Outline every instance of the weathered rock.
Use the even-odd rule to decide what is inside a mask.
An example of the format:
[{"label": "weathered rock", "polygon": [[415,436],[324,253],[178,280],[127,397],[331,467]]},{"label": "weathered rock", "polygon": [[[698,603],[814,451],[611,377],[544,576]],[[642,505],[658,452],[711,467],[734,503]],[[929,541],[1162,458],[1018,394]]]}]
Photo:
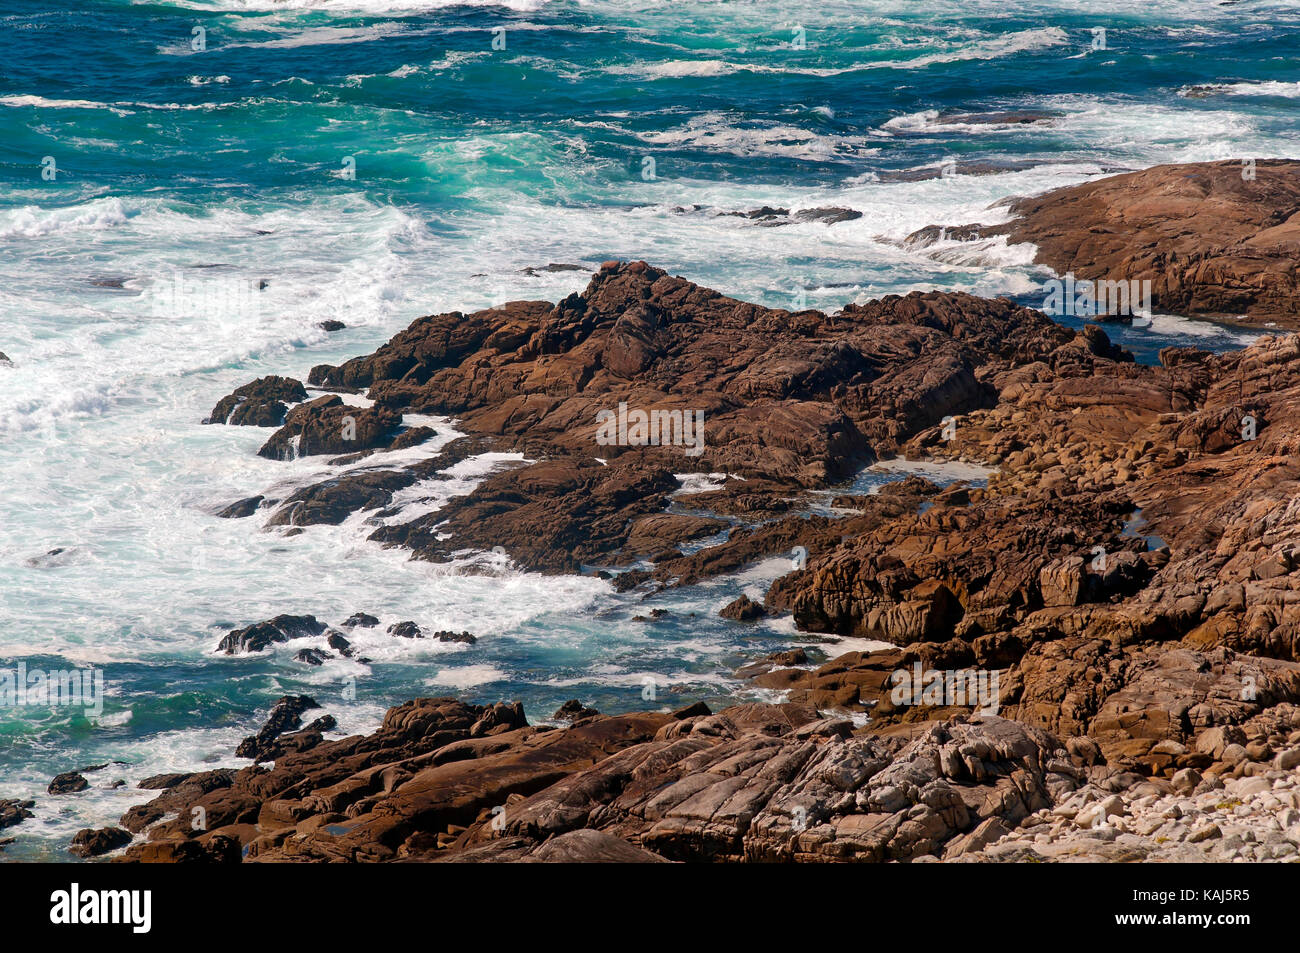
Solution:
[{"label": "weathered rock", "polygon": [[766,611],[760,603],[756,603],[746,595],[742,594],[718,612],[721,617],[743,622],[753,621],[766,615]]},{"label": "weathered rock", "polygon": [[310,615],[297,616],[291,615],[280,615],[270,620],[229,632],[218,645],[218,649],[227,655],[262,651],[272,644],[310,636],[319,636],[327,627]]},{"label": "weathered rock", "polygon": [[100,856],[125,846],[133,840],[131,832],[115,827],[108,827],[100,829],[84,829],[77,832],[74,836],[69,850],[76,855],[86,858]]},{"label": "weathered rock", "polygon": [[282,696],[273,708],[266,722],[256,735],[243,739],[235,753],[237,757],[250,758],[259,761],[273,757],[274,743],[282,734],[298,729],[301,725],[301,716],[306,711],[321,707],[309,696]]},{"label": "weathered rock", "polygon": [[1164,311],[1213,317],[1243,317],[1252,324],[1272,323],[1289,328],[1300,326],[1300,284],[1291,265],[1300,229],[1294,215],[1300,208],[1300,161],[1260,159],[1254,162],[1254,177],[1244,176],[1242,163],[1237,160],[1162,166],[1100,179],[1013,202],[1013,219],[1008,225],[974,228],[980,238],[1007,235],[1011,243],[1030,242],[1037,248],[1036,261],[1081,279],[1152,282],[1152,305]]},{"label": "weathered rock", "polygon": [[308,395],[301,382],[291,378],[275,376],[267,376],[240,387],[219,402],[204,423],[276,427],[284,423],[288,403],[295,403],[306,400]]},{"label": "weathered rock", "polygon": [[47,790],[49,794],[56,795],[75,793],[85,790],[89,787],[89,782],[79,772],[72,771],[58,774],[50,783]]},{"label": "weathered rock", "polygon": [[270,459],[289,460],[304,456],[329,453],[340,454],[388,446],[401,422],[401,414],[383,407],[358,407],[345,404],[338,395],[327,395],[296,406],[286,415],[284,425],[271,436],[258,453]]},{"label": "weathered rock", "polygon": [[34,817],[30,809],[34,806],[34,801],[15,799],[0,799],[0,830],[19,824],[25,819]]}]

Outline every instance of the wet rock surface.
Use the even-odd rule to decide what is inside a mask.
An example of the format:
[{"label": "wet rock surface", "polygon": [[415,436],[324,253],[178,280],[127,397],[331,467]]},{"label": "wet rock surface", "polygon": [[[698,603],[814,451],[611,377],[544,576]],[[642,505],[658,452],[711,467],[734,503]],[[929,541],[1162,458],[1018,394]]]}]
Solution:
[{"label": "wet rock surface", "polygon": [[[946,237],[962,240],[1005,235],[1011,243],[1030,243],[1037,247],[1036,261],[1078,278],[1116,281],[1151,280],[1153,306],[1166,312],[1232,319],[1243,317],[1248,324],[1300,328],[1300,287],[1292,265],[1300,232],[1300,162],[1262,158],[1247,167],[1240,161],[1167,165],[1105,178],[1016,201],[1009,206],[1014,217],[1009,224],[985,227],[972,224],[949,230]],[[912,235],[913,242],[933,241],[930,229]]]},{"label": "wet rock surface", "polygon": [[24,820],[34,816],[30,809],[36,805],[33,800],[9,799],[0,799],[0,830],[19,824]]},{"label": "wet rock surface", "polygon": [[126,846],[133,839],[130,832],[116,827],[110,827],[101,829],[84,829],[76,833],[72,840],[70,851],[80,857],[87,858],[103,855]]},{"label": "wet rock surface", "polygon": [[[188,776],[121,821],[147,836],[127,851],[132,859],[543,861],[568,857],[709,860],[1285,859],[1296,855],[1300,756],[1299,437],[1284,422],[1300,418],[1300,346],[1294,336],[1265,337],[1233,354],[1168,347],[1157,366],[1138,365],[1096,325],[1075,333],[1013,303],[953,294],[893,296],[830,315],[749,306],[638,262],[605,265],[581,295],[421,319],[370,356],[312,370],[313,386],[364,390],[396,428],[403,413],[451,415],[475,446],[525,455],[434,512],[378,528],[372,537],[434,561],[500,546],[518,566],[549,572],[636,565],[612,580],[617,591],[652,593],[738,570],[771,556],[798,554],[765,594],[762,612],[789,613],[825,654],[775,653],[739,675],[785,701],[724,709],[603,716],[578,704],[555,713],[569,728],[530,727],[518,705],[477,706],[426,698],[392,709],[377,733],[334,741],[295,723],[276,735],[274,765]],[[1122,244],[1198,314],[1240,300],[1256,320],[1283,320],[1291,296],[1276,264],[1288,242],[1290,174],[1286,163],[1261,163],[1255,183],[1232,184],[1233,163],[1151,170],[1134,201],[1130,176],[1100,180],[1021,215],[1024,228],[1068,227],[1059,209],[1079,207],[1069,267],[1135,268],[1115,251]],[[620,405],[705,411],[705,447],[693,458],[680,446],[597,444],[597,413]],[[989,467],[987,485],[941,486],[916,476],[861,496],[831,489],[869,461],[892,456]],[[1164,218],[1220,235],[1219,255],[1184,275],[1179,234],[1150,232]],[[254,651],[299,630],[276,620],[227,635],[225,651]],[[900,673],[949,673],[935,693],[900,694]],[[998,679],[990,698],[952,691],[954,671]],[[165,816],[199,805],[218,821],[200,833]],[[681,496],[683,472],[724,475],[715,487]],[[884,651],[836,651],[839,638],[880,640]],[[811,493],[827,490],[837,513],[806,512]],[[737,600],[738,619],[760,604]]]},{"label": "wet rock surface", "polygon": [[308,394],[301,382],[292,378],[276,376],[267,376],[256,380],[235,390],[216,405],[205,423],[270,427],[278,427],[284,422],[288,404],[306,401]]}]

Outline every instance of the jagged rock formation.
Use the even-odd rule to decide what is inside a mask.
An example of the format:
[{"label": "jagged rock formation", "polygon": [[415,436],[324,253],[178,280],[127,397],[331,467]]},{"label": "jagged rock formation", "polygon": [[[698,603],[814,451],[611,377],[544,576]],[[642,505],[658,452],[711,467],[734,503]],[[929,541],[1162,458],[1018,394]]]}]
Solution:
[{"label": "jagged rock formation", "polygon": [[1151,281],[1153,306],[1169,312],[1223,318],[1243,317],[1250,324],[1300,328],[1300,285],[1293,267],[1300,239],[1300,161],[1260,159],[1159,166],[1060,189],[1010,203],[1014,221],[1003,225],[930,226],[908,237],[913,245],[926,245],[941,237],[966,241],[1005,235],[1011,243],[1031,243],[1037,247],[1036,260],[1062,274],[1072,272],[1077,278],[1113,281]]}]

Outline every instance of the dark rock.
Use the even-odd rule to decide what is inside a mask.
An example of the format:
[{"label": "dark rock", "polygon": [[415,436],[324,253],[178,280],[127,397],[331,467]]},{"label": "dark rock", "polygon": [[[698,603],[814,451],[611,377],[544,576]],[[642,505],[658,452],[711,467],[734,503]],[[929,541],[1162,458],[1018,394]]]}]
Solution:
[{"label": "dark rock", "polygon": [[338,525],[354,512],[378,509],[388,504],[395,492],[415,482],[415,476],[407,471],[381,470],[362,470],[357,472],[346,473],[300,489],[286,499],[268,521],[268,526]]},{"label": "dark rock", "polygon": [[223,518],[243,518],[253,515],[266,498],[261,495],[245,498],[229,505],[217,512],[217,516]]},{"label": "dark rock", "polygon": [[396,435],[388,446],[389,450],[399,450],[418,445],[436,436],[436,431],[426,426],[407,427]]},{"label": "dark rock", "polygon": [[350,616],[342,625],[346,628],[369,628],[379,625],[379,618],[364,612],[357,612]]},{"label": "dark rock", "polygon": [[677,710],[672,713],[671,717],[677,720],[683,720],[689,718],[711,716],[712,712],[708,705],[702,702],[696,702]]},{"label": "dark rock", "polygon": [[765,616],[767,612],[762,605],[753,601],[747,595],[743,594],[719,611],[721,617],[744,622],[756,620]]},{"label": "dark rock", "polygon": [[344,322],[338,320],[330,319],[318,323],[318,327],[327,332],[335,332],[347,328]]},{"label": "dark rock", "polygon": [[301,382],[291,378],[267,376],[240,387],[219,402],[204,423],[260,426],[265,427],[278,426],[284,422],[287,409],[286,402],[291,403],[307,400],[307,393]]},{"label": "dark rock", "polygon": [[390,625],[387,631],[390,634],[399,637],[413,639],[419,639],[424,637],[421,629],[414,621],[404,621]]},{"label": "dark rock", "polygon": [[219,642],[218,649],[228,655],[262,651],[272,644],[304,637],[321,635],[327,627],[310,615],[297,616],[291,615],[280,615],[268,621],[231,631]]},{"label": "dark rock", "polygon": [[52,795],[60,795],[80,792],[88,788],[90,784],[82,775],[75,771],[71,771],[57,775],[50,783],[48,787],[48,793]]},{"label": "dark rock", "polygon": [[33,816],[30,808],[34,806],[34,800],[0,799],[0,830],[19,824],[23,820]]},{"label": "dark rock", "polygon": [[432,637],[444,643],[452,643],[475,644],[477,641],[477,637],[465,630],[459,633],[450,630],[443,630],[435,633]]},{"label": "dark rock", "polygon": [[301,650],[295,654],[294,660],[313,666],[320,666],[328,659],[333,657],[329,654],[318,649],[307,648]]},{"label": "dark rock", "polygon": [[184,782],[192,777],[192,773],[169,773],[158,775],[150,776],[138,782],[137,787],[143,789],[152,789],[163,790]]},{"label": "dark rock", "polygon": [[566,702],[557,709],[552,716],[553,719],[573,722],[582,719],[596,716],[600,714],[598,710],[584,706],[580,701],[573,699]]},{"label": "dark rock", "polygon": [[125,846],[133,840],[131,832],[115,827],[108,827],[101,829],[83,829],[74,834],[70,851],[78,856],[85,858],[100,856]]}]

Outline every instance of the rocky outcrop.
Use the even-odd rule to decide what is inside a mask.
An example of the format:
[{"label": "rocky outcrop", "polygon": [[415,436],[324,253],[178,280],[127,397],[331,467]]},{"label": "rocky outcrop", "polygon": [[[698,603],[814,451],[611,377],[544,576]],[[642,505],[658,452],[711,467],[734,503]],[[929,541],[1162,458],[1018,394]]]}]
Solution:
[{"label": "rocky outcrop", "polygon": [[228,655],[261,651],[273,644],[311,636],[318,636],[325,632],[326,626],[310,615],[299,616],[284,614],[267,621],[230,631],[218,644],[218,650]]},{"label": "rocky outcrop", "polygon": [[187,776],[171,782],[158,798],[122,819],[126,828],[139,831],[141,820],[179,814],[178,820],[158,822],[126,852],[129,860],[180,859],[214,855],[244,862],[419,859],[560,861],[574,858],[653,861],[910,860],[942,854],[952,843],[971,851],[990,842],[988,820],[1012,826],[1080,786],[1082,771],[1054,738],[1042,731],[994,717],[922,725],[910,735],[868,736],[844,720],[821,718],[814,709],[796,705],[742,705],[712,715],[704,706],[678,713],[607,716],[583,712],[568,729],[531,728],[517,705],[481,708],[446,699],[421,699],[390,710],[377,733],[283,753],[273,766]]},{"label": "rocky outcrop", "polygon": [[24,820],[34,816],[30,809],[35,806],[34,801],[17,799],[0,799],[0,830],[19,824]]},{"label": "rocky outcrop", "polygon": [[130,832],[116,827],[109,827],[101,829],[84,829],[75,833],[69,850],[80,857],[87,858],[100,856],[122,848],[131,842],[133,838]]},{"label": "rocky outcrop", "polygon": [[290,377],[267,376],[240,387],[219,402],[204,423],[216,424],[244,425],[264,427],[278,427],[284,422],[288,404],[305,401],[308,395],[301,382]]},{"label": "rocky outcrop", "polygon": [[1262,159],[1161,166],[1109,177],[1015,201],[1009,206],[1014,218],[1008,225],[923,229],[908,240],[924,246],[938,238],[972,240],[1003,236],[1013,243],[1031,243],[1037,248],[1036,261],[1080,279],[1115,281],[1151,281],[1153,306],[1163,311],[1216,318],[1241,318],[1249,324],[1300,328],[1300,283],[1293,265],[1300,238],[1300,161]]},{"label": "rocky outcrop", "polygon": [[725,606],[718,612],[721,617],[743,622],[752,621],[764,616],[766,612],[761,603],[756,603],[743,593],[742,595]]},{"label": "rocky outcrop", "polygon": [[85,790],[89,787],[89,782],[79,771],[68,771],[60,774],[53,778],[47,789],[50,795],[59,795],[75,793]]},{"label": "rocky outcrop", "polygon": [[[132,831],[198,805],[220,822],[201,831],[162,820],[129,855],[264,860],[539,859],[580,856],[683,860],[988,860],[1068,855],[1040,850],[1042,833],[1089,845],[1122,843],[1095,830],[1178,809],[1200,823],[1173,854],[1179,859],[1240,834],[1239,856],[1275,860],[1292,854],[1275,836],[1268,853],[1242,847],[1293,828],[1240,830],[1208,810],[1210,794],[1232,783],[1262,808],[1288,799],[1300,761],[1300,597],[1299,439],[1284,422],[1300,416],[1300,347],[1295,336],[1264,338],[1235,354],[1166,348],[1158,366],[1138,365],[1096,325],[1075,333],[1015,304],[950,294],[894,296],[831,315],[769,310],[727,298],[637,262],[605,265],[580,296],[423,318],[368,357],[311,371],[315,386],[364,390],[393,429],[405,413],[454,415],[477,449],[518,450],[527,459],[491,473],[470,493],[407,522],[389,518],[372,537],[436,561],[501,546],[519,566],[553,572],[624,566],[613,587],[648,596],[782,554],[792,562],[765,594],[764,612],[787,612],[829,652],[839,637],[879,639],[892,650],[841,653],[820,663],[777,657],[741,671],[756,689],[783,693],[784,703],[706,711],[606,716],[575,706],[561,729],[526,725],[521,708],[424,699],[392,710],[375,736],[329,741],[309,728],[275,737],[274,767],[188,777],[122,821]],[[1199,230],[1219,214],[1247,231],[1221,230],[1232,268],[1287,239],[1287,168],[1261,163],[1260,178],[1281,221],[1265,228],[1219,163],[1142,180]],[[1188,301],[1222,302],[1226,279],[1207,265],[1173,282],[1179,232],[1152,232],[1155,213],[1109,179],[1094,190],[1098,227],[1074,249],[1099,267],[1151,267],[1168,289],[1204,282]],[[294,501],[305,520],[327,522],[361,507],[385,512],[395,488],[439,472],[432,459],[302,491]],[[903,480],[871,495],[820,493],[867,461],[890,455],[987,466],[987,486]],[[704,412],[704,445],[600,443],[597,414],[624,406]],[[272,621],[227,635],[224,651],[255,651],[302,629]],[[1256,316],[1281,313],[1284,279],[1249,285]],[[341,409],[329,399],[296,408],[302,428]],[[682,472],[722,474],[704,493],[683,486]],[[1107,258],[1111,240],[1139,258]],[[728,616],[754,614],[743,601]]]},{"label": "rocky outcrop", "polygon": [[[454,312],[419,319],[370,356],[311,369],[310,384],[325,389],[365,391],[373,406],[359,409],[333,394],[296,406],[260,453],[279,460],[311,453],[344,453],[397,445],[403,413],[450,415],[470,437],[458,453],[518,450],[530,459],[488,475],[473,491],[409,522],[394,521],[386,509],[396,491],[440,472],[432,460],[384,470],[357,470],[298,491],[272,514],[271,526],[335,523],[362,509],[389,516],[372,538],[415,550],[420,558],[445,562],[472,550],[502,548],[524,569],[573,572],[583,564],[625,565],[639,558],[678,558],[683,544],[730,530],[728,520],[669,511],[681,472],[723,472],[742,479],[728,481],[729,502],[752,513],[790,507],[789,495],[838,481],[951,413],[996,402],[993,375],[1022,362],[1044,358],[1077,335],[1014,303],[943,293],[892,296],[833,315],[763,308],[710,291],[639,262],[609,262],[583,291],[558,303],[520,302],[470,314]],[[346,417],[355,425],[351,442],[340,439]],[[638,430],[641,411],[655,433]]]},{"label": "rocky outcrop", "polygon": [[[256,761],[271,760],[283,754],[286,748],[277,741],[284,733],[297,731],[301,726],[303,713],[321,706],[308,696],[282,696],[273,708],[266,722],[256,735],[244,739],[236,750],[236,757],[252,759]],[[298,734],[296,738],[296,750],[303,750],[320,742],[322,732],[334,729],[335,723],[334,717],[326,715]]]}]

